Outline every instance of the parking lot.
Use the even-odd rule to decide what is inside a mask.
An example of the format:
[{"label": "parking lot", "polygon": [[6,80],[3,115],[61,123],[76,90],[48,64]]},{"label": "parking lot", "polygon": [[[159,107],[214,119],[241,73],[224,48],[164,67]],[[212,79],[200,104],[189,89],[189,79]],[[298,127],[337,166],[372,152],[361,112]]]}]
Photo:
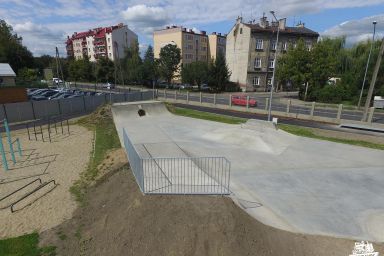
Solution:
[{"label": "parking lot", "polygon": [[35,88],[31,88],[27,90],[28,99],[34,101],[50,100],[72,98],[84,96],[96,96],[103,95],[106,93],[102,92],[86,91],[76,89],[56,88],[47,88],[41,89]]}]

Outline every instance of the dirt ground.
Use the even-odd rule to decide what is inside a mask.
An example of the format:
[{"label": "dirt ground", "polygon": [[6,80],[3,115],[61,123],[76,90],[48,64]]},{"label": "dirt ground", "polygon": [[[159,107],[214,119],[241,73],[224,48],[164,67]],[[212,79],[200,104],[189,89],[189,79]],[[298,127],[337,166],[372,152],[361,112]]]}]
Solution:
[{"label": "dirt ground", "polygon": [[[268,255],[281,256],[285,255],[306,256],[327,256],[336,255],[345,256],[350,254],[354,245],[354,241],[317,236],[297,234],[279,230],[263,225],[248,215],[234,204],[230,198],[217,196],[145,196],[141,193],[127,164],[123,160],[125,156],[121,149],[109,154],[103,177],[87,192],[87,206],[78,208],[71,219],[52,229],[41,233],[41,245],[56,245],[58,255],[152,255],[160,256],[165,255],[189,255],[193,256],[210,255]],[[384,253],[384,244],[375,245],[375,250]]]},{"label": "dirt ground", "polygon": [[[81,126],[75,125],[71,125],[69,135],[65,127],[64,134],[61,134],[61,128],[58,128],[58,135],[54,131],[51,138],[51,144],[48,140],[47,130],[43,129],[45,140],[43,143],[40,135],[37,136],[38,141],[28,140],[27,130],[19,130],[12,133],[12,139],[19,138],[23,152],[23,157],[16,155],[17,162],[15,165],[8,159],[9,166],[10,170],[6,171],[0,165],[0,199],[14,191],[39,178],[40,178],[42,183],[38,180],[15,194],[0,201],[0,238],[18,236],[27,233],[49,229],[61,223],[65,220],[71,218],[77,206],[69,190],[73,183],[79,178],[79,174],[84,171],[88,163],[92,148],[93,132]],[[11,212],[10,205],[22,198],[23,196],[36,189],[42,184],[55,179],[56,185],[51,183],[16,204],[14,208],[15,212]],[[6,157],[11,158],[8,152]]]}]

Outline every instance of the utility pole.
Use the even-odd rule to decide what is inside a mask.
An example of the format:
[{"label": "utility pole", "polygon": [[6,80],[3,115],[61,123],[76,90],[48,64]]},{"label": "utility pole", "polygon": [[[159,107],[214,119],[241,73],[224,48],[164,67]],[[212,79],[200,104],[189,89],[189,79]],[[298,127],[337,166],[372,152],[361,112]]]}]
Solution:
[{"label": "utility pole", "polygon": [[375,37],[375,29],[377,22],[375,21],[373,21],[374,28],[373,32],[373,36],[370,49],[366,66],[364,77],[361,90],[357,108],[360,109],[361,103],[361,101],[365,84],[366,78],[367,73],[369,65],[371,54],[374,43]]},{"label": "utility pole", "polygon": [[276,49],[274,59],[274,66],[272,78],[271,84],[272,83],[270,90],[269,104],[268,117],[268,121],[271,121],[271,115],[272,101],[274,86],[275,79],[275,75],[277,60],[278,53],[279,47],[279,39],[280,25],[280,21],[276,18],[275,13],[274,11],[270,11],[277,23],[277,34],[276,45]]},{"label": "utility pole", "polygon": [[369,89],[365,105],[362,121],[366,121],[367,120],[368,110],[370,106],[374,88],[377,77],[379,70],[382,58],[384,51],[384,39],[383,37],[382,42],[379,54],[377,59],[372,78]]}]

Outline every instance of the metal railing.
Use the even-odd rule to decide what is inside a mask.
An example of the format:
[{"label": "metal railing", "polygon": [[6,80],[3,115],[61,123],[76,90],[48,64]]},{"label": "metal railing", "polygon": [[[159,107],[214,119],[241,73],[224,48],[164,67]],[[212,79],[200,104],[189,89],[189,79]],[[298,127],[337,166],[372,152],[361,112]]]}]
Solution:
[{"label": "metal railing", "polygon": [[124,128],[123,133],[124,144],[132,171],[141,190],[145,194],[195,194],[226,195],[230,193],[229,187],[230,181],[230,162],[224,157],[164,157],[142,158],[138,153],[135,147],[129,139]]}]

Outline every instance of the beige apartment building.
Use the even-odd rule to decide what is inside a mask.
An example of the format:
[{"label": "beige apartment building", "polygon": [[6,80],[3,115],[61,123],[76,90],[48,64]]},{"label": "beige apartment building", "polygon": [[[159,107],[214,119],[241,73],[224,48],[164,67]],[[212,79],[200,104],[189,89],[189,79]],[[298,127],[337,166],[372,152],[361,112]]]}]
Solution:
[{"label": "beige apartment building", "polygon": [[181,49],[181,65],[182,65],[197,61],[204,61],[208,62],[212,58],[216,58],[218,51],[225,53],[225,48],[226,44],[225,40],[225,36],[218,33],[212,33],[212,35],[207,35],[206,31],[202,31],[198,33],[194,32],[192,29],[188,29],[180,26],[167,26],[165,29],[154,31],[153,37],[154,43],[154,54],[155,58],[159,58],[161,48],[169,44],[173,44]]},{"label": "beige apartment building", "polygon": [[[295,27],[287,27],[285,18],[278,22],[269,22],[266,17],[262,17],[259,23],[243,23],[242,19],[240,16],[226,38],[226,59],[228,67],[231,72],[230,81],[238,83],[243,91],[268,91],[272,84],[272,76],[275,66],[274,60],[277,50],[279,55],[284,53],[288,50],[290,45],[294,47],[299,39],[303,39],[309,50],[317,40],[320,34],[305,27],[302,22]],[[280,30],[278,46],[276,44],[276,37],[278,26]]]}]

